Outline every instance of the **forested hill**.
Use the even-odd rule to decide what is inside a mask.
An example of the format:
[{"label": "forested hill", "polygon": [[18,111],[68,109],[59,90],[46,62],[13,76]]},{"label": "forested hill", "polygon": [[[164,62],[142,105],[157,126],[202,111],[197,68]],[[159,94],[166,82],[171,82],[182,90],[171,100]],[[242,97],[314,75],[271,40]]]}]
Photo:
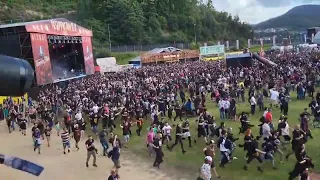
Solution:
[{"label": "forested hill", "polygon": [[256,29],[278,28],[286,28],[294,30],[304,30],[310,27],[319,26],[320,26],[320,20],[319,22],[320,12],[320,5],[301,5],[303,6],[298,6],[293,8],[286,13],[282,15],[268,20],[253,26]]},{"label": "forested hill", "polygon": [[208,42],[215,42],[225,40],[234,41],[237,39],[244,41],[252,36],[251,27],[247,24],[241,22],[238,17],[233,17],[227,13],[223,12],[217,12],[211,4],[202,4],[197,0],[94,0],[63,0],[51,3],[45,0],[10,0],[0,3],[0,21],[5,22],[6,20],[17,19],[33,20],[63,16],[83,26],[93,30],[94,34],[94,44],[106,45],[108,42],[108,24],[110,28],[112,44],[143,44],[173,42],[193,42],[196,31],[197,41]]}]

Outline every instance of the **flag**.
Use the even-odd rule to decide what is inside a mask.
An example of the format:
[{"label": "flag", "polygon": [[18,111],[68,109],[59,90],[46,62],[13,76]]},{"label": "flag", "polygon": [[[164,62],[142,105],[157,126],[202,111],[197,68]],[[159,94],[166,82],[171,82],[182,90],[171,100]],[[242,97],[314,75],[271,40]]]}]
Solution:
[{"label": "flag", "polygon": [[264,39],[260,38],[260,44],[263,48],[264,42],[263,44],[263,40]]},{"label": "flag", "polygon": [[240,49],[239,46],[239,40],[236,40],[236,48],[237,50]]},{"label": "flag", "polygon": [[273,36],[273,46],[276,46],[276,36]]}]

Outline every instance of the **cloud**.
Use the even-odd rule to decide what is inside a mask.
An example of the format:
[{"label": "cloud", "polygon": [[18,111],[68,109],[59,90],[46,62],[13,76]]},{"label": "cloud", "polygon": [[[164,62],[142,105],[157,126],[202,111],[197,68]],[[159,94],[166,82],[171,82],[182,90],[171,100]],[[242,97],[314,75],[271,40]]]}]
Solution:
[{"label": "cloud", "polygon": [[269,7],[273,8],[276,7],[280,7],[288,5],[289,2],[290,4],[290,1],[288,0],[257,0],[257,3],[263,7]]},{"label": "cloud", "polygon": [[[285,13],[294,7],[299,5],[308,4],[320,4],[320,0],[212,0],[214,7],[219,11],[225,11],[234,15],[238,15],[240,18],[240,20],[253,24],[261,22],[277,16],[279,16]],[[206,1],[208,0],[203,0]]]}]

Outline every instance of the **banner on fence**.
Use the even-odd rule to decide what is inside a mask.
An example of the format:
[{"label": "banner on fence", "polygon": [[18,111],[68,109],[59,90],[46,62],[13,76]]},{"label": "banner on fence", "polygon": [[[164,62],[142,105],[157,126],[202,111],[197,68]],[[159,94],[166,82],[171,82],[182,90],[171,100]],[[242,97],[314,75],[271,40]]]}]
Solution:
[{"label": "banner on fence", "polygon": [[212,55],[219,54],[223,54],[225,53],[225,49],[224,45],[215,45],[217,46],[212,46],[200,47],[200,54],[201,56]]}]

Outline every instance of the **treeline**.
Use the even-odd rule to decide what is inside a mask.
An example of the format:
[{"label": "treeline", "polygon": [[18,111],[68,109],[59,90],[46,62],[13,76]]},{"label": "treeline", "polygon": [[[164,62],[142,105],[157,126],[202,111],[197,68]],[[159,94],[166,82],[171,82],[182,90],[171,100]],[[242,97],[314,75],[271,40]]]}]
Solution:
[{"label": "treeline", "polygon": [[247,39],[253,37],[253,33],[251,28],[248,24],[241,22],[237,16],[234,17],[225,12],[219,12],[215,10],[210,0],[206,5],[197,0],[103,0],[80,0],[78,4],[77,15],[77,21],[83,25],[92,28],[94,35],[94,44],[108,44],[109,40],[109,29],[111,37],[111,43],[118,45],[163,43],[174,42],[180,43],[197,41],[202,42],[233,41],[239,39],[242,44],[246,44]]},{"label": "treeline", "polygon": [[248,38],[252,38],[253,34],[250,26],[240,21],[238,16],[234,17],[225,12],[219,12],[215,10],[210,0],[204,5],[202,0],[62,0],[58,1],[52,0],[9,0],[0,2],[0,21],[5,22],[14,19],[22,19],[26,21],[52,18],[59,17],[64,17],[94,31],[94,44],[101,47],[107,46],[109,41],[108,36],[108,26],[110,31],[112,45],[152,44],[159,43],[190,43],[195,41],[195,33],[197,42],[208,42],[208,44],[215,44],[219,41],[231,41],[240,40],[240,45],[246,44]]}]

